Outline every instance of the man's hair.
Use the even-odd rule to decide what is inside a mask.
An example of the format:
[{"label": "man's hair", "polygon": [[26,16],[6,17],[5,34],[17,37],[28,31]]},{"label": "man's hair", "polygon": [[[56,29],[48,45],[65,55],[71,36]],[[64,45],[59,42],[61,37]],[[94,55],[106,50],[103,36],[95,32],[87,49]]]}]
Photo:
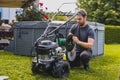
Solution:
[{"label": "man's hair", "polygon": [[79,9],[77,13],[77,15],[80,15],[84,17],[85,16],[87,16],[87,12],[83,9]]}]

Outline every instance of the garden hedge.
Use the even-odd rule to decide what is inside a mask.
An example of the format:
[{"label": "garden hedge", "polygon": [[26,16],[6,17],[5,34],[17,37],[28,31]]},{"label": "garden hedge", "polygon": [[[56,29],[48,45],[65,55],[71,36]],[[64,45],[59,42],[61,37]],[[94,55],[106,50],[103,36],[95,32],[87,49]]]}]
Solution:
[{"label": "garden hedge", "polygon": [[120,26],[112,26],[106,25],[105,28],[105,42],[106,44],[115,43],[120,43]]}]

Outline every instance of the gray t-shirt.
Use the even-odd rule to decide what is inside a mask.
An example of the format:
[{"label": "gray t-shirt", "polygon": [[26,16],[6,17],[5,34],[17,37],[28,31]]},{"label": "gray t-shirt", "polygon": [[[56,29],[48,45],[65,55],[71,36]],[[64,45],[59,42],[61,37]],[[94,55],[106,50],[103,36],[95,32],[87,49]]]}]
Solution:
[{"label": "gray t-shirt", "polygon": [[[80,41],[87,42],[88,40],[88,38],[93,38],[94,40],[94,32],[92,28],[87,24],[85,27],[81,28],[80,27],[78,24],[74,24],[71,28],[70,31],[73,35],[77,36]],[[92,49],[88,49],[83,47],[79,45],[75,45],[76,47],[76,51],[82,52],[84,50],[90,50]]]}]

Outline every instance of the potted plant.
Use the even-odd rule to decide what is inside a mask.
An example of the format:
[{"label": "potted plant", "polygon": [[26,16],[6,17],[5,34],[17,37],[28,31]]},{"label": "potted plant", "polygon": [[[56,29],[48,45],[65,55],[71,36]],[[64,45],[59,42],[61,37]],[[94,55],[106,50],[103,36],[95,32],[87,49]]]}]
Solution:
[{"label": "potted plant", "polygon": [[23,9],[21,9],[18,11],[16,11],[16,17],[17,21],[45,21],[49,19],[48,15],[46,13],[43,9],[45,8],[46,11],[47,9],[47,7],[42,6],[44,5],[41,1],[39,4],[39,0],[28,0],[28,2],[27,2],[23,5]]}]

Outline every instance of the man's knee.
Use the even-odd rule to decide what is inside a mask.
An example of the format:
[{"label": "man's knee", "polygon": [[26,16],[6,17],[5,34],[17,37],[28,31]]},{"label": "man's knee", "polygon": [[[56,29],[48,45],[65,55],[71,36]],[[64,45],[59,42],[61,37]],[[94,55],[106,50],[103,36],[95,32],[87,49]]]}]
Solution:
[{"label": "man's knee", "polygon": [[91,57],[91,53],[89,51],[85,50],[86,51],[81,52],[80,57],[81,61],[84,63],[88,63]]}]

